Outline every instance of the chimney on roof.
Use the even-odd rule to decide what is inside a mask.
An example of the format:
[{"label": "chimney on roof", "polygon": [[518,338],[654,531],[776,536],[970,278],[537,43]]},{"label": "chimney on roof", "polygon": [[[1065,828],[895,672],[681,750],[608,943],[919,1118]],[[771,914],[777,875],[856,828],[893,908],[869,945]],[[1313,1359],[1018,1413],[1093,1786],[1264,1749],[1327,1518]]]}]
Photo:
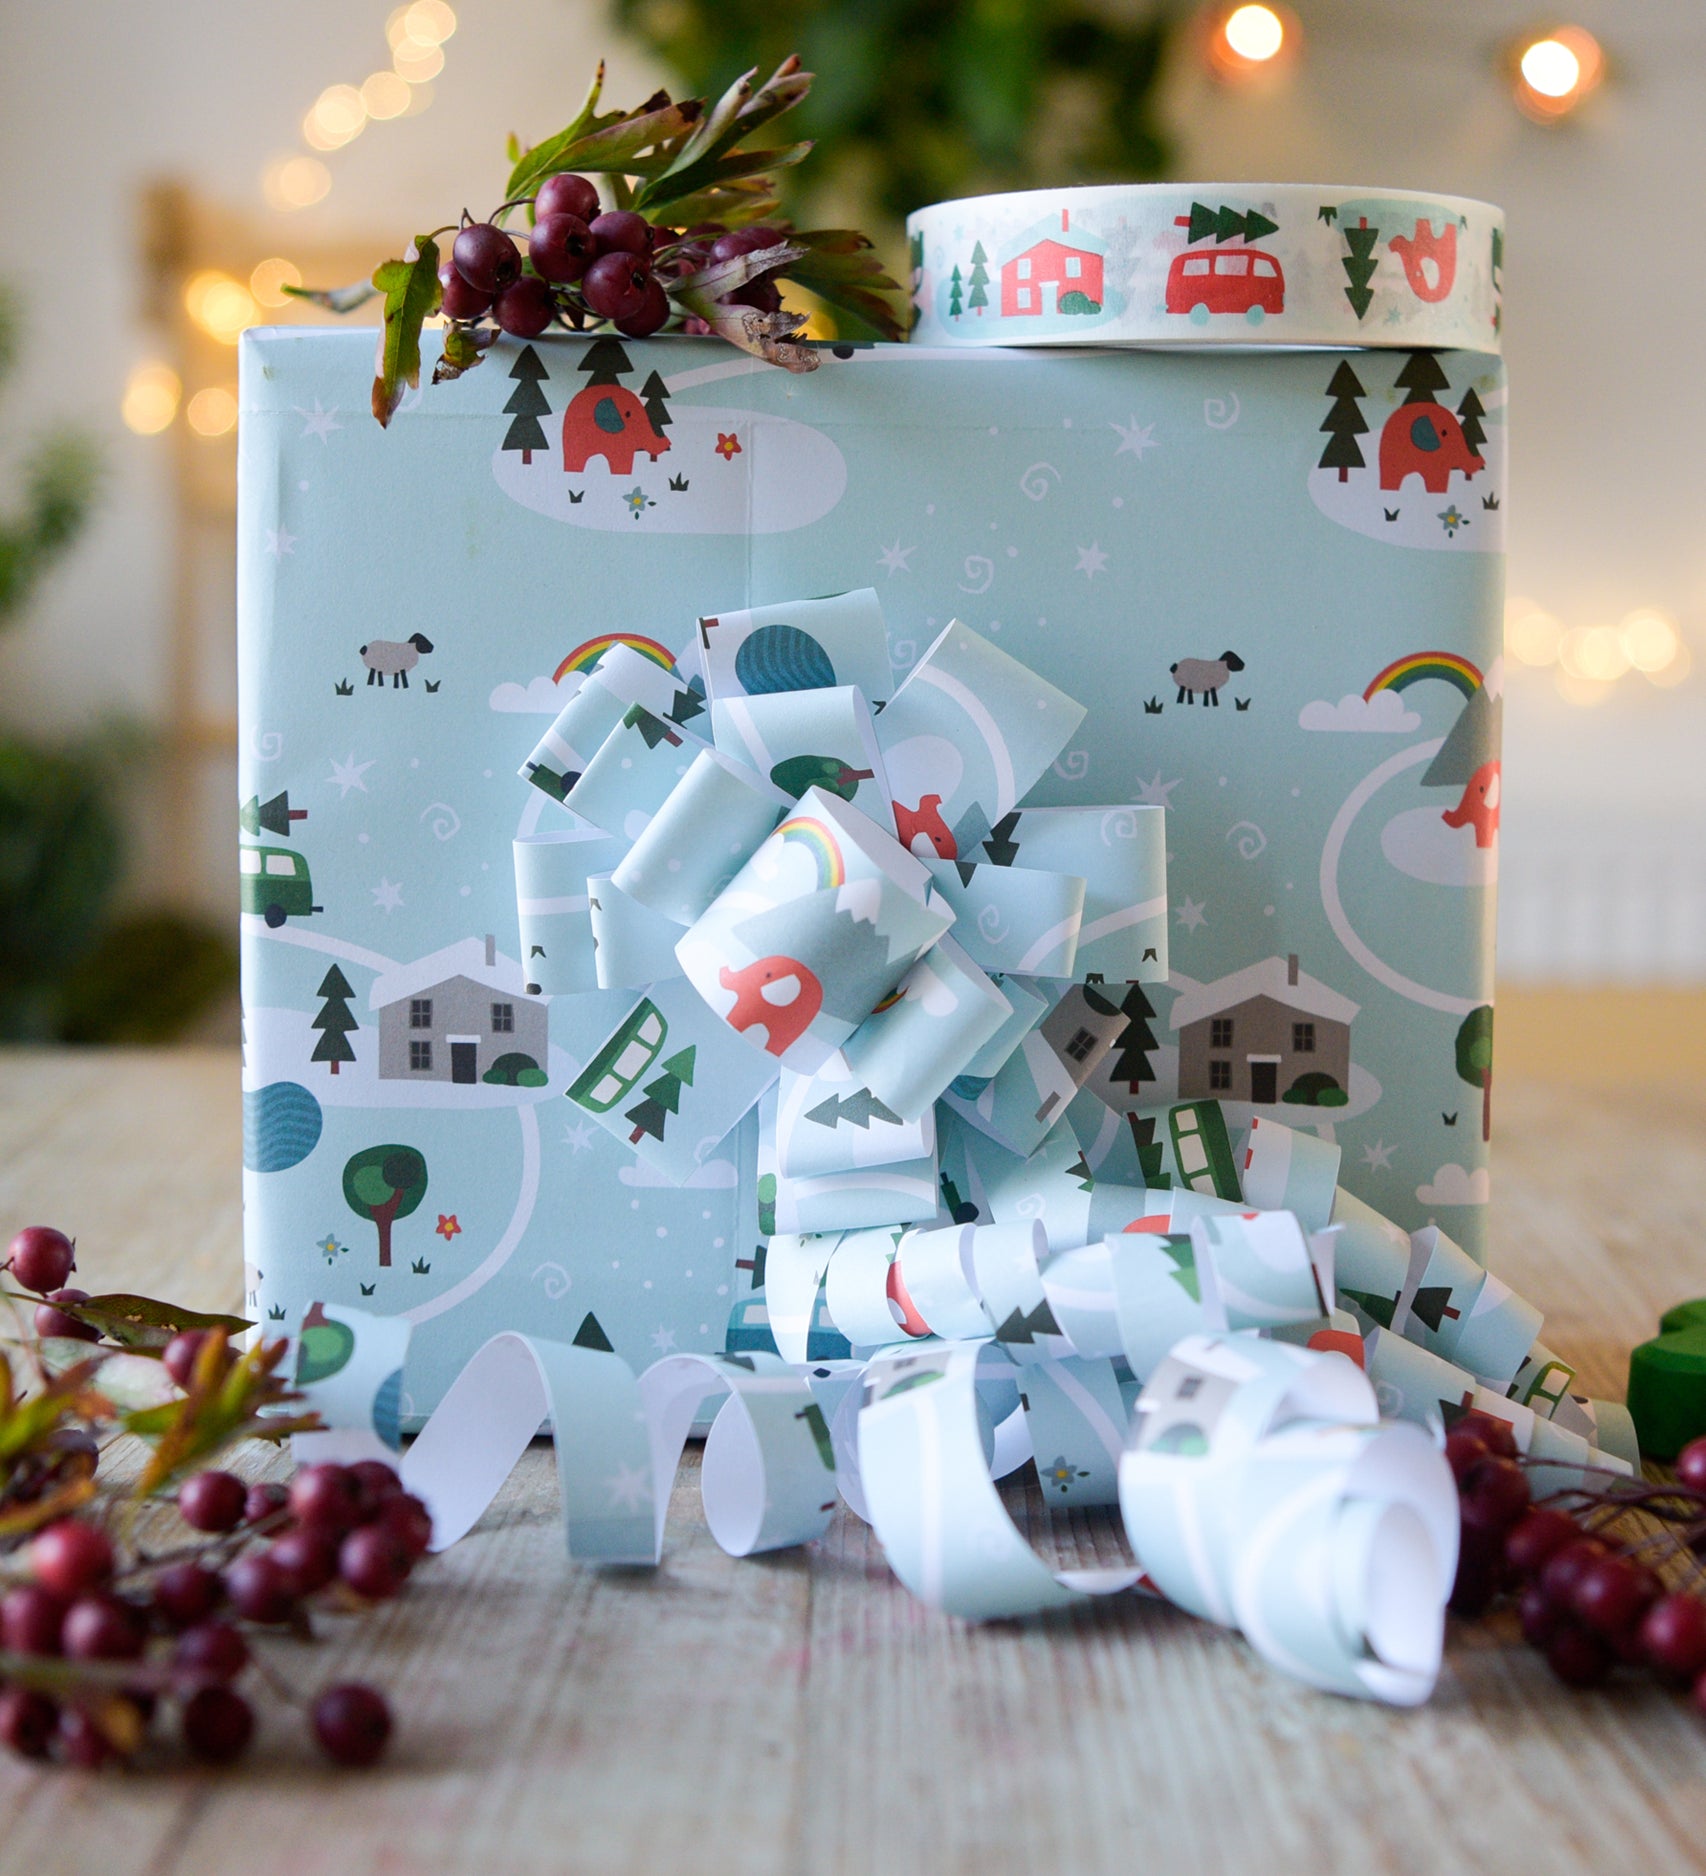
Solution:
[{"label": "chimney on roof", "polygon": [[1069,230],[1069,209],[1063,207],[1061,211],[1061,222],[1062,232],[1065,233]]},{"label": "chimney on roof", "polygon": [[1299,955],[1294,953],[1287,956],[1287,985],[1295,988],[1299,980]]},{"label": "chimney on roof", "polygon": [[[487,969],[495,968],[496,956],[495,935],[487,934],[484,939],[484,961]],[[1295,957],[1292,961],[1293,971],[1292,981],[1295,982],[1295,966],[1296,962]]]}]

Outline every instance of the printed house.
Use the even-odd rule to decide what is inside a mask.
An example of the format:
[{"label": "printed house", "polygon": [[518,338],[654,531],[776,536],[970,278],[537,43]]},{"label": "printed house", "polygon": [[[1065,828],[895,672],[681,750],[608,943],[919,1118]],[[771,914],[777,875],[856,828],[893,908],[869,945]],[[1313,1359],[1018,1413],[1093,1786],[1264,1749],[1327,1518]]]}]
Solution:
[{"label": "printed house", "polygon": [[433,1081],[474,1084],[483,1080],[518,1085],[543,1086],[548,1064],[548,1020],[546,1003],[525,995],[520,964],[497,953],[495,938],[468,939],[377,977],[369,1000],[379,1019],[378,1079],[385,1080]]},{"label": "printed house", "polygon": [[1299,970],[1298,956],[1273,957],[1179,995],[1171,1016],[1179,1037],[1179,1098],[1185,1101],[1209,1097],[1263,1106],[1283,1100],[1306,1105],[1343,1106],[1347,1100],[1350,1069],[1350,1028],[1360,1006]]},{"label": "printed house", "polygon": [[[1060,210],[1058,229],[1052,216],[1030,227],[1009,249],[1001,263],[1001,311],[1003,316],[1099,310],[1103,303],[1104,245],[1093,237],[1080,234],[1068,243],[1070,210]],[[1073,292],[1081,296],[1084,303],[1064,306],[1060,302]]]}]

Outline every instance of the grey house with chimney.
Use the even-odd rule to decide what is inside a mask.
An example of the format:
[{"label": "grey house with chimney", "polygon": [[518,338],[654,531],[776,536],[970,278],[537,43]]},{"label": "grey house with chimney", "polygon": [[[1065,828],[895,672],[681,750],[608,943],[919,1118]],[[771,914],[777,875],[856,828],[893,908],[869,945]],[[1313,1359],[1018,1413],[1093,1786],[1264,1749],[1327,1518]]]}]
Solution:
[{"label": "grey house with chimney", "polygon": [[1298,955],[1276,956],[1181,994],[1174,1003],[1171,1020],[1179,1038],[1179,1099],[1211,1098],[1263,1106],[1291,1099],[1312,1105],[1333,1090],[1348,1094],[1351,1065],[1350,1028],[1360,1006],[1300,970]]},{"label": "grey house with chimney", "polygon": [[380,1080],[431,1081],[476,1084],[500,1063],[499,1078],[512,1083],[525,1066],[543,1072],[548,1068],[548,1005],[525,994],[520,964],[498,953],[494,937],[469,939],[381,975],[372,986],[371,1006],[378,1014],[379,1041],[377,1075]]}]

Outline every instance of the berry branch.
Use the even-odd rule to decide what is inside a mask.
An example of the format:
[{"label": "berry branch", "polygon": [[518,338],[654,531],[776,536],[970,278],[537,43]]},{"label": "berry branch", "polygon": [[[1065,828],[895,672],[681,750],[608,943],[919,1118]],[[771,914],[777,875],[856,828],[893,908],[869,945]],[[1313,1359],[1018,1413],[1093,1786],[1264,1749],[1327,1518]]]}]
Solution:
[{"label": "berry branch", "polygon": [[[274,1442],[321,1425],[280,1373],[288,1344],[260,1342],[238,1354],[230,1338],[253,1325],[126,1293],[94,1296],[66,1284],[77,1265],[74,1242],[50,1227],[29,1227],[14,1236],[3,1268],[19,1288],[0,1290],[30,1375],[23,1383],[0,1350],[0,1738],[20,1756],[90,1769],[161,1755],[167,1719],[189,1756],[213,1765],[231,1762],[248,1750],[256,1719],[243,1679],[286,1704],[305,1706],[311,1734],[334,1763],[366,1766],[382,1754],[392,1726],[388,1704],[371,1687],[345,1682],[304,1702],[264,1651],[283,1640],[313,1641],[313,1617],[356,1613],[398,1594],[431,1542],[431,1517],[386,1463],[308,1466],[284,1483],[250,1483],[208,1463],[249,1438]],[[113,1484],[100,1476],[101,1456],[121,1434],[140,1438],[149,1452],[133,1482]],[[135,1536],[140,1515],[172,1492],[181,1535],[152,1550]]]},{"label": "berry branch", "polygon": [[[419,386],[421,334],[426,318],[441,312],[447,323],[435,384],[474,368],[499,332],[533,340],[554,324],[579,333],[609,326],[629,338],[669,331],[720,336],[753,355],[797,373],[817,368],[817,353],[797,338],[805,315],[783,309],[778,283],[789,279],[882,338],[899,339],[904,332],[888,294],[896,290],[865,236],[850,230],[797,231],[781,217],[772,173],[801,162],[813,146],[806,140],[764,149],[742,148],[747,138],[806,97],[813,79],[791,56],[760,86],[748,71],[713,104],[658,92],[635,110],[601,113],[602,63],[581,112],[564,130],[525,152],[511,139],[512,168],[502,203],[480,222],[464,211],[459,225],[416,237],[402,258],[381,263],[368,287],[287,290],[339,314],[384,295],[384,334],[371,403],[377,420],[387,425],[407,387]],[[505,220],[524,211],[525,234],[512,233]],[[442,255],[438,237],[454,233],[449,255]]]}]

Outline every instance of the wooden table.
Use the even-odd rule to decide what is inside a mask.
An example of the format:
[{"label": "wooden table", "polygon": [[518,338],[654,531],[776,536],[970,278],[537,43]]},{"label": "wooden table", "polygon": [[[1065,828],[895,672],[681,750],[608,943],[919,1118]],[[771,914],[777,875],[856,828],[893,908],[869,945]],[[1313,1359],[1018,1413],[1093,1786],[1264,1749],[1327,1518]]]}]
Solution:
[{"label": "wooden table", "polygon": [[[690,1467],[684,1470],[660,1571],[593,1572],[565,1561],[547,1453],[534,1450],[477,1532],[423,1571],[405,1599],[316,1650],[277,1649],[297,1682],[367,1675],[391,1690],[402,1728],[387,1765],[365,1776],[323,1770],[289,1718],[270,1719],[245,1770],[88,1777],[0,1764],[0,1870],[311,1875],[391,1871],[874,1872],[1337,1870],[1595,1872],[1699,1867],[1706,1852],[1706,1721],[1644,1681],[1574,1696],[1510,1633],[1458,1628],[1432,1705],[1404,1714],[1315,1694],[1267,1669],[1234,1637],[1161,1606],[1125,1597],[1055,1620],[972,1628],[928,1613],[891,1578],[865,1528],[844,1514],[819,1546],[757,1562],[725,1559],[705,1532]],[[239,1121],[235,1056],[204,1054],[0,1056],[0,1222],[65,1221],[82,1235],[84,1280],[232,1308],[239,1292]],[[1547,1312],[1547,1340],[1576,1360],[1591,1390],[1620,1395],[1627,1352],[1669,1301],[1706,1292],[1706,1097],[1694,1082],[1604,1097],[1505,1078],[1500,1087],[1494,1267]],[[1023,1503],[1036,1541],[1064,1557],[1108,1546],[1107,1523],[1050,1513],[1034,1495]]]}]

